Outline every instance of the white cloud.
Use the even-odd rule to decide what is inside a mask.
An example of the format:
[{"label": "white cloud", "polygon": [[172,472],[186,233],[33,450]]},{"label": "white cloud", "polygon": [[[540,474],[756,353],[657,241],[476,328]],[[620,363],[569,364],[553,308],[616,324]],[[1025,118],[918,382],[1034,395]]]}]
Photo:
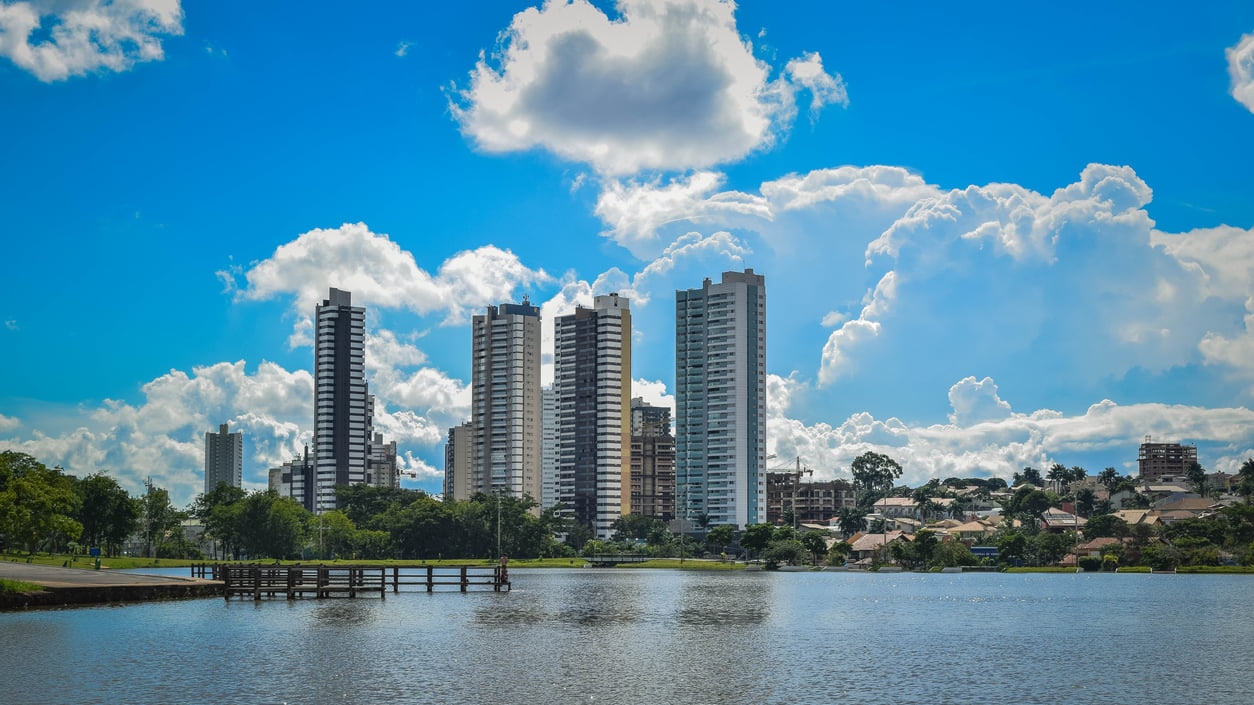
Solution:
[{"label": "white cloud", "polygon": [[569,160],[587,163],[604,175],[621,175],[647,170],[688,170],[736,160],[751,152],[772,147],[795,114],[795,92],[799,86],[812,92],[811,110],[847,100],[840,76],[826,74],[818,54],[809,54],[788,64],[780,77],[771,80],[771,67],[754,57],[751,44],[737,32],[733,3],[710,0],[619,0],[613,20],[586,0],[552,2],[517,13],[491,57],[482,55],[470,75],[470,88],[450,90],[450,109],[464,132],[484,151],[503,152],[543,148]]},{"label": "white cloud", "polygon": [[13,319],[9,319],[4,321],[4,325],[6,329],[11,331],[15,331],[19,330],[19,325],[17,320]]},{"label": "white cloud", "polygon": [[[996,385],[988,377],[976,383],[974,376],[960,381],[951,388],[951,399],[956,399],[951,424],[925,425],[908,424],[896,418],[881,420],[866,412],[854,413],[837,426],[821,422],[809,425],[788,416],[793,401],[812,390],[794,377],[768,376],[768,450],[782,458],[802,457],[802,463],[816,470],[815,479],[848,478],[851,461],[866,450],[886,453],[904,465],[903,484],[918,485],[936,477],[997,476],[1006,479],[1026,465],[1043,468],[1057,462],[1072,465],[1082,455],[1101,458],[1103,465],[1088,468],[1093,474],[1106,465],[1121,467],[1121,472],[1135,472],[1136,448],[1146,435],[1197,443],[1205,465],[1211,469],[1234,468],[1252,454],[1246,445],[1254,413],[1247,408],[1203,408],[1183,405],[1149,404],[1118,405],[1108,399],[1089,407],[1084,413],[1070,416],[1044,409],[1027,414],[1014,413],[996,394]],[[972,392],[986,412],[969,418]]]},{"label": "white cloud", "polygon": [[299,430],[311,428],[313,380],[307,371],[290,372],[273,363],[263,361],[251,375],[242,361],[195,367],[190,374],[174,369],[142,386],[143,401],[134,405],[111,400],[94,409],[58,413],[38,427],[46,429],[62,424],[62,430],[54,434],[38,430],[25,437],[11,437],[2,443],[7,447],[30,454],[48,464],[59,464],[79,477],[100,470],[112,475],[133,494],[141,491],[145,477],[170,491],[173,502],[184,506],[203,490],[203,465],[204,433],[226,423],[245,434],[245,486],[252,488],[265,487],[268,468],[297,455],[310,440],[309,432]]},{"label": "white cloud", "polygon": [[811,119],[814,119],[824,106],[832,104],[847,106],[850,101],[842,77],[829,74],[823,69],[821,56],[816,52],[805,54],[802,58],[792,59],[786,65],[785,71],[795,85],[805,87],[811,94],[812,98],[809,108]]},{"label": "white cloud", "polygon": [[1011,406],[999,397],[996,383],[989,376],[977,381],[974,376],[969,376],[954,384],[949,391],[949,399],[953,412],[948,416],[952,424],[964,426],[987,421],[997,421],[1007,418],[1011,415]]},{"label": "white cloud", "polygon": [[675,416],[675,399],[673,395],[668,393],[666,383],[662,380],[651,380],[636,378],[632,380],[631,394],[633,398],[640,397],[647,404],[669,409],[673,420]]},{"label": "white cloud", "polygon": [[405,41],[398,42],[397,48],[394,52],[394,55],[398,57],[405,57],[412,46],[412,43]]},{"label": "white cloud", "polygon": [[12,431],[22,425],[20,420],[15,417],[10,417],[0,414],[0,432]]},{"label": "white cloud", "polygon": [[[541,349],[542,353],[541,380],[542,385],[551,385],[553,381],[554,322],[556,317],[571,314],[577,305],[589,308],[594,304],[593,287],[587,282],[577,278],[574,272],[568,272],[563,279],[561,289],[547,301],[541,304]],[[597,295],[609,292],[598,291]]]},{"label": "white cloud", "polygon": [[0,2],[0,54],[44,82],[63,80],[98,70],[125,71],[137,63],[164,59],[162,41],[164,37],[181,35],[183,14],[180,0],[30,0],[15,2]]},{"label": "white cloud", "polygon": [[[873,291],[868,293],[866,303],[857,319],[847,320],[831,333],[822,349],[818,377],[821,384],[828,384],[854,371],[857,367],[850,355],[851,350],[867,343],[879,335],[881,325],[879,319],[888,312],[895,296],[896,274],[892,270],[883,276]],[[832,312],[823,317],[824,324],[834,319]]]},{"label": "white cloud", "polygon": [[1236,45],[1225,50],[1225,55],[1228,61],[1228,68],[1230,79],[1230,95],[1252,112],[1254,112],[1254,32],[1242,36],[1240,40]]},{"label": "white cloud", "polygon": [[941,193],[918,175],[898,167],[874,166],[862,167],[846,166],[816,170],[803,174],[792,174],[760,184],[756,193],[722,189],[727,177],[717,172],[702,171],[664,181],[658,178],[637,182],[606,182],[594,211],[608,228],[603,234],[642,259],[654,257],[679,235],[690,232],[694,226],[710,226],[715,229],[748,229],[760,233],[775,249],[812,256],[812,247],[830,242],[834,234],[874,239],[918,201]]},{"label": "white cloud", "polygon": [[[298,328],[292,342],[308,342],[311,329],[307,319],[332,287],[352,292],[354,304],[408,310],[421,314],[444,311],[444,324],[465,323],[474,310],[512,298],[517,289],[550,282],[551,278],[541,270],[528,269],[513,253],[490,245],[458,253],[444,262],[434,276],[418,266],[412,254],[384,235],[371,232],[363,222],[334,229],[314,229],[279,247],[271,257],[255,264],[245,272],[246,286],[236,292],[237,299],[264,300],[283,294],[293,294]],[[229,271],[217,273],[233,287],[236,279]]]}]

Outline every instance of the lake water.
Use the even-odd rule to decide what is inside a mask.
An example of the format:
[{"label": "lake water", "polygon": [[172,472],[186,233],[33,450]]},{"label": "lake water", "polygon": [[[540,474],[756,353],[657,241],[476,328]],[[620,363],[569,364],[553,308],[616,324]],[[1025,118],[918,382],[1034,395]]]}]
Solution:
[{"label": "lake water", "polygon": [[31,703],[598,703],[1036,703],[1247,704],[1253,701],[1254,578],[1250,576],[1109,574],[978,574],[720,573],[614,569],[512,570],[512,593],[403,593],[353,599],[244,601],[202,600],[0,614],[0,701],[12,705]]}]

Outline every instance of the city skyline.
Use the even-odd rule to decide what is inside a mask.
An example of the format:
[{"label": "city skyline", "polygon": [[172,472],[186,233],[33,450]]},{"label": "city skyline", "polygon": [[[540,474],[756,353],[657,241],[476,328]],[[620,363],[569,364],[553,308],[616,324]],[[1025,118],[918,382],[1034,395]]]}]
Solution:
[{"label": "city skyline", "polygon": [[[0,13],[32,12],[41,29],[0,21],[0,128],[10,139],[0,196],[10,287],[0,309],[0,444],[81,475],[105,470],[134,493],[148,475],[184,505],[203,487],[204,432],[224,422],[247,437],[243,486],[265,488],[266,473],[312,444],[314,308],[335,287],[366,309],[364,363],[378,431],[395,442],[403,486],[440,492],[446,430],[471,418],[470,318],[487,306],[530,298],[542,311],[542,382],[552,382],[553,320],[612,291],[632,301],[632,396],[673,409],[675,392],[673,295],[723,271],[753,269],[769,278],[766,451],[783,465],[799,455],[819,480],[847,476],[850,460],[870,449],[900,460],[908,484],[954,475],[1000,475],[1056,462],[1134,474],[1142,440],[1196,444],[1203,466],[1231,472],[1254,453],[1254,173],[1254,7],[1120,2],[1085,8],[1082,23],[1068,7],[958,8],[653,2],[490,2],[454,8],[388,2],[349,16],[326,4],[117,3],[59,16],[56,4],[0,1]],[[90,26],[98,42],[73,43]]]}]

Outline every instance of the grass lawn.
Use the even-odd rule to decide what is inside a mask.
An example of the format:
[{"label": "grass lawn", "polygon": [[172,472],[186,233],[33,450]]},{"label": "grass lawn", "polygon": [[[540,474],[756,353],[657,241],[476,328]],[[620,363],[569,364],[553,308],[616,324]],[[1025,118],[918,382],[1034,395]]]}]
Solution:
[{"label": "grass lawn", "polygon": [[[0,560],[9,562],[88,569],[94,568],[95,559],[85,555],[51,554],[37,554],[30,556],[25,554],[7,553],[0,556]],[[101,569],[125,569],[155,567],[185,567],[204,561],[197,561],[177,559],[158,559],[138,557],[119,557],[111,558],[101,557]]]},{"label": "grass lawn", "polygon": [[36,584],[15,580],[0,578],[0,593],[17,593],[40,592],[45,589],[41,586]]},{"label": "grass lawn", "polygon": [[639,563],[626,563],[618,565],[619,568],[657,568],[695,570],[707,570],[720,571],[741,570],[745,569],[745,564],[712,560],[685,559],[681,562],[679,558],[659,558]]}]

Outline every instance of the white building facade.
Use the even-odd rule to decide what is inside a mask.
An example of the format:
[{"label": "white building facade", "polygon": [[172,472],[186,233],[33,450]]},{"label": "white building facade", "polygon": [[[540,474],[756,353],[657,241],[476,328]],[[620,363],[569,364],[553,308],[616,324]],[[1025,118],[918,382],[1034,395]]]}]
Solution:
[{"label": "white building facade", "polygon": [[692,521],[704,515],[711,526],[726,525],[745,526],[766,521],[766,460],[765,277],[748,269],[743,272],[724,272],[720,283],[705,279],[702,288],[676,291],[676,514]]},{"label": "white building facade", "polygon": [[472,322],[473,358],[472,377],[471,442],[472,462],[468,488],[470,492],[501,493],[517,497],[529,496],[539,504],[541,500],[541,324],[540,309],[525,300],[521,303],[487,307],[485,314],[475,315]]}]

